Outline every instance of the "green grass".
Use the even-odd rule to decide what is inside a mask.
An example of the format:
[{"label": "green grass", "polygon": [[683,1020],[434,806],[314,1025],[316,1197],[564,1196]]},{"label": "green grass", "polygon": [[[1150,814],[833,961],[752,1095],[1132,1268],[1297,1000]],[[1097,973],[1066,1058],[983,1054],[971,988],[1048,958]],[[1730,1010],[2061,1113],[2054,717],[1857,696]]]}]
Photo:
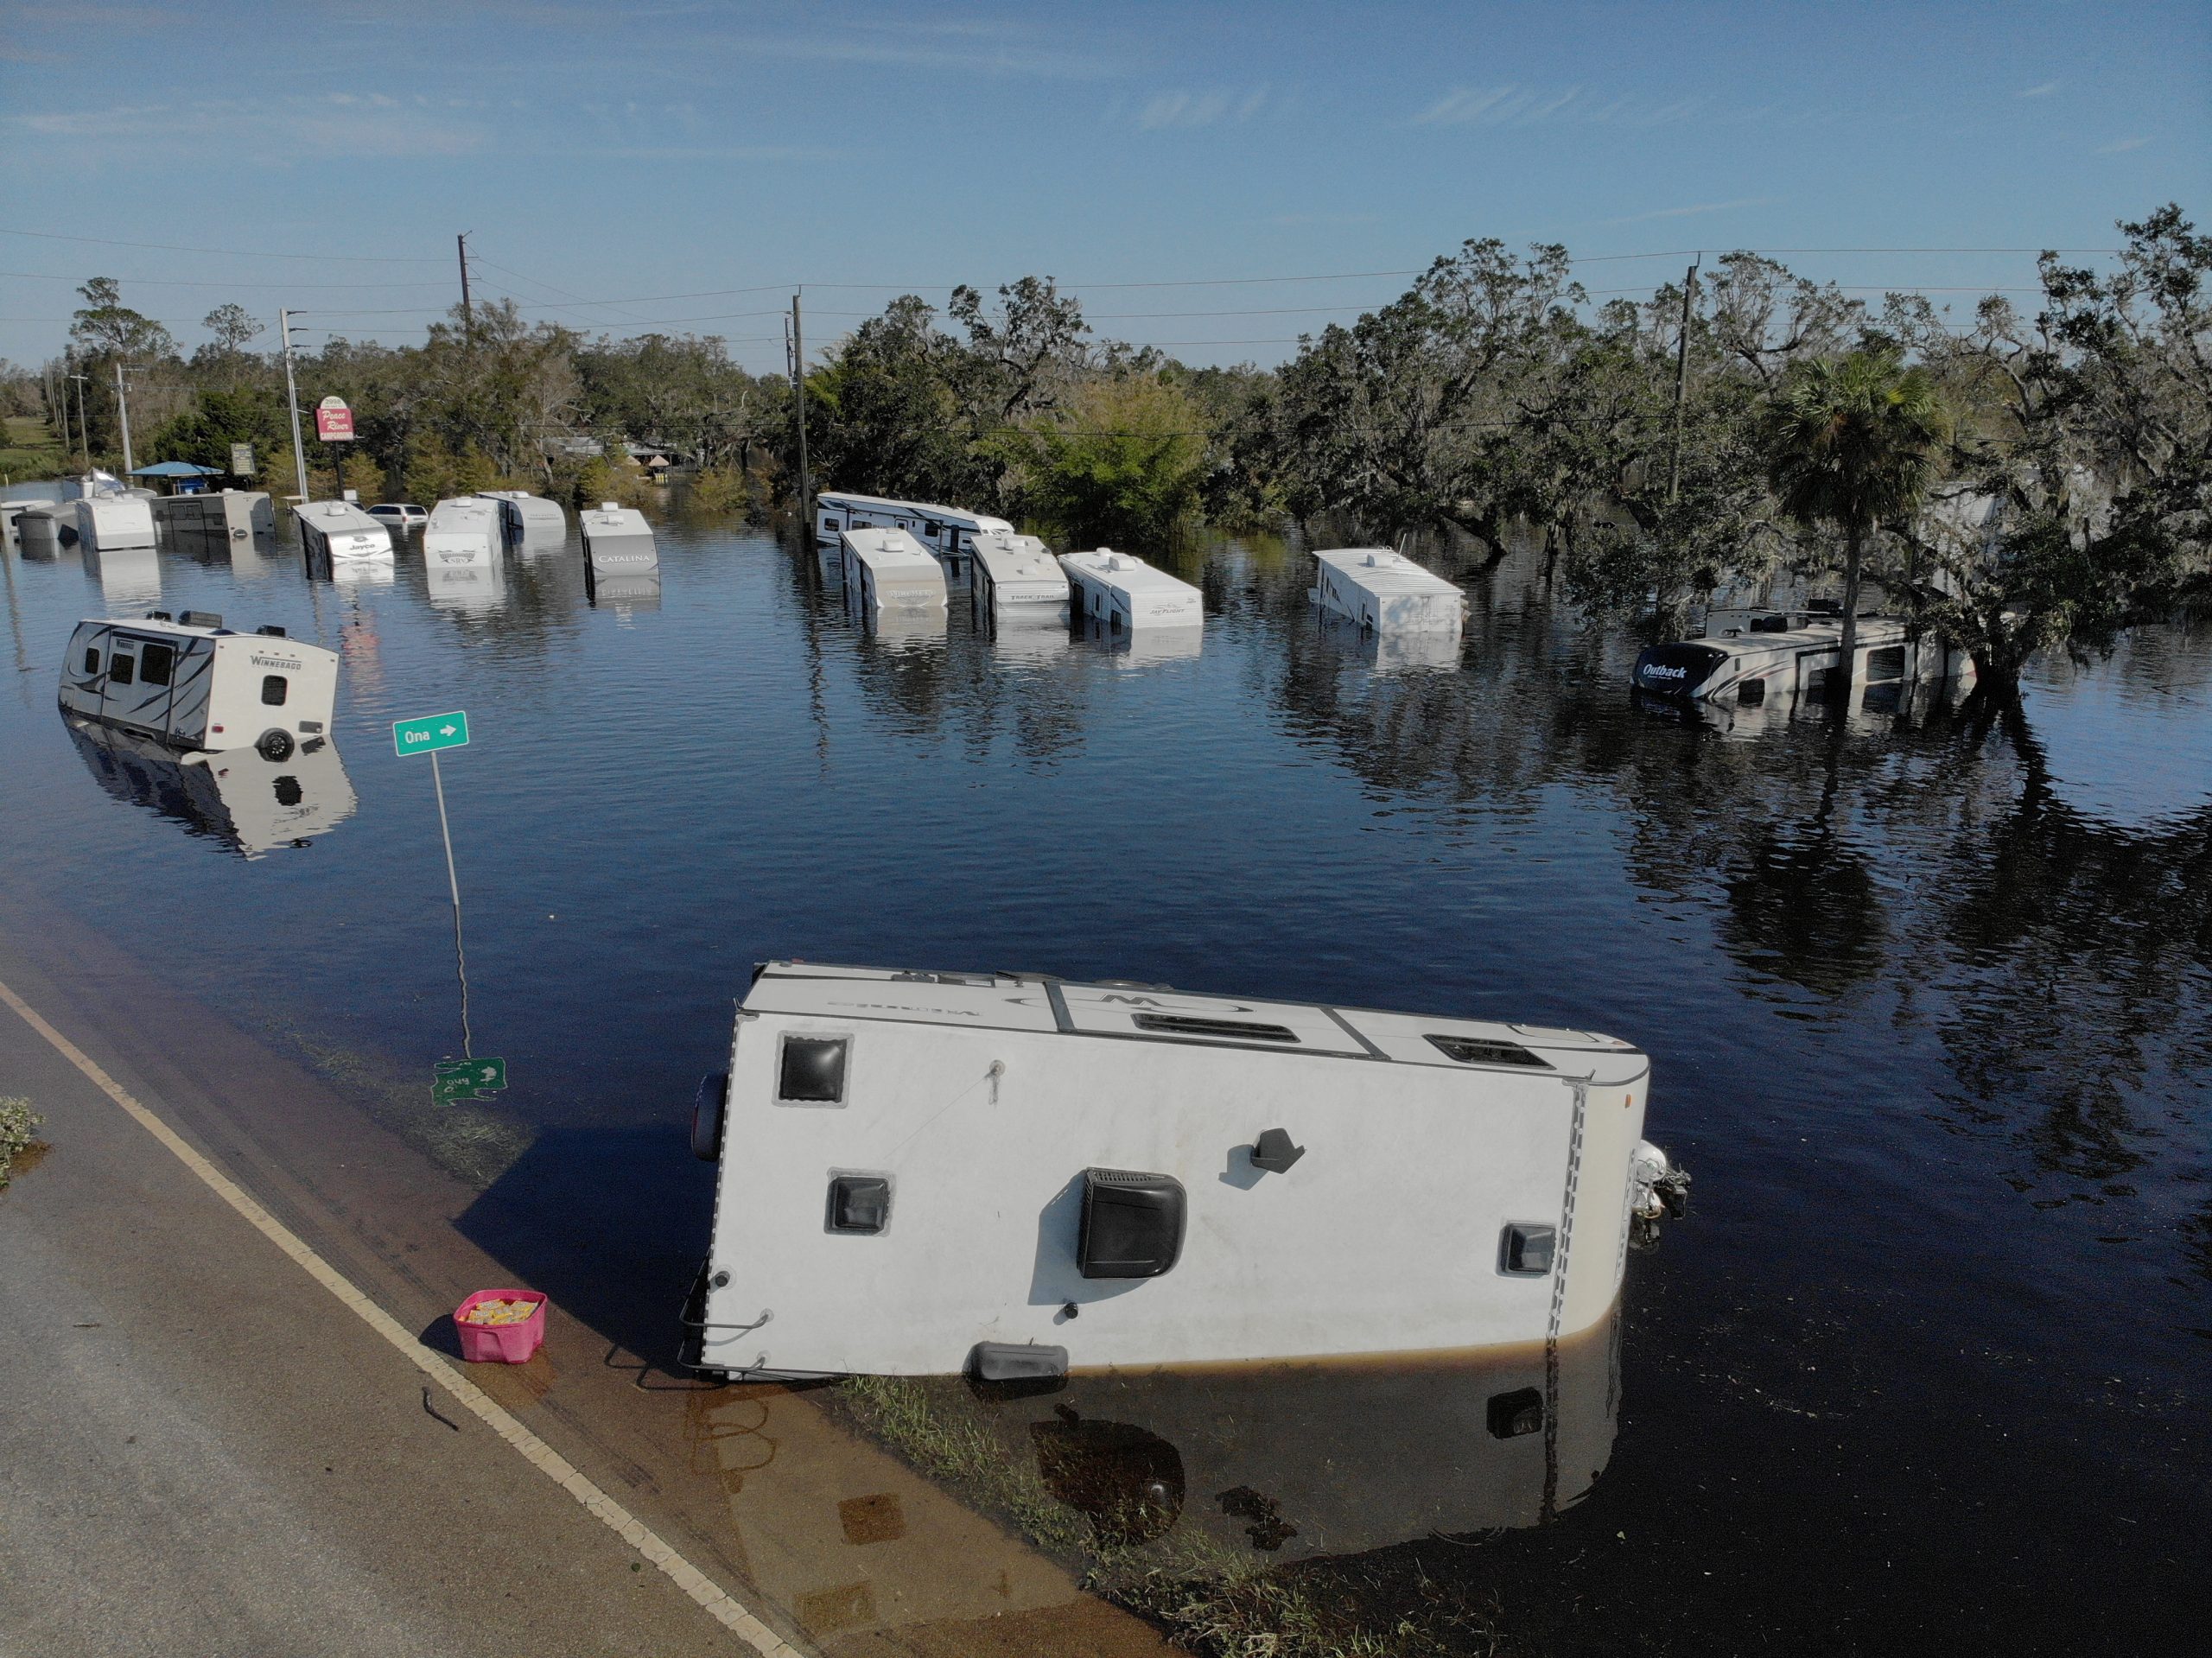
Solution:
[{"label": "green grass", "polygon": [[68,461],[59,438],[42,420],[28,417],[9,417],[0,421],[0,477],[14,482],[54,478],[68,470]]},{"label": "green grass", "polygon": [[24,1153],[43,1152],[43,1144],[36,1139],[35,1131],[42,1121],[33,1110],[29,1100],[20,1096],[0,1097],[0,1191],[7,1187],[15,1172],[15,1159]]}]

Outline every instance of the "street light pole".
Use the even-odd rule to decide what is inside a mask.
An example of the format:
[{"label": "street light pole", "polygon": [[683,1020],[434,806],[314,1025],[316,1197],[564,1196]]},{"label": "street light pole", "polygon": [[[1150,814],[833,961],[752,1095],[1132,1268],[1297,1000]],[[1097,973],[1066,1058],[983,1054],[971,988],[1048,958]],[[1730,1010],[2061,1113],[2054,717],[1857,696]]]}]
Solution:
[{"label": "street light pole", "polygon": [[292,314],[288,310],[280,310],[280,317],[292,444],[295,456],[299,499],[302,507],[308,503],[309,495],[296,383],[289,318]]},{"label": "street light pole", "polygon": [[135,465],[127,404],[127,388],[124,378],[124,366],[119,360],[114,365],[118,405],[124,456],[124,476],[126,480],[135,469]]}]

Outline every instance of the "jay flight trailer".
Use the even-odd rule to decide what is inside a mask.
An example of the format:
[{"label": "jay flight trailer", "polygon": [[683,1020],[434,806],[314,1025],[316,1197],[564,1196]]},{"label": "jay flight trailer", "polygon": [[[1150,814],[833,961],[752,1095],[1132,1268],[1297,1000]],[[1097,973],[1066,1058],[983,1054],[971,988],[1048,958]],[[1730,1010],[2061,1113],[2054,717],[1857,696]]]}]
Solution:
[{"label": "jay flight trailer", "polygon": [[219,751],[251,746],[270,760],[283,760],[307,743],[327,740],[334,705],[339,657],[331,651],[289,638],[276,626],[243,635],[224,627],[219,615],[187,610],[176,619],[156,611],[139,620],[85,619],[73,632],[62,666],[57,702],[66,715],[135,732],[175,749]]},{"label": "jay flight trailer", "polygon": [[568,521],[559,504],[526,491],[495,490],[480,492],[480,498],[498,503],[499,520],[504,542],[512,548],[565,542]]},{"label": "jay flight trailer", "polygon": [[[1841,618],[1777,616],[1753,619],[1748,631],[1648,646],[1639,655],[1631,676],[1633,687],[1649,695],[1691,701],[1726,702],[1752,707],[1820,699],[1841,658]],[[1861,616],[1856,632],[1853,681],[1854,698],[1878,683],[1970,683],[1974,672],[1970,657],[1929,636],[1914,637],[1907,623],[1897,618]]]},{"label": "jay flight trailer", "polygon": [[1199,626],[1203,624],[1203,600],[1199,589],[1149,565],[1131,555],[1103,548],[1061,555],[1059,560],[1071,581],[1071,602],[1077,617],[1097,619],[1109,634],[1152,627]]},{"label": "jay flight trailer", "polygon": [[774,962],[760,968],[738,1013],[728,1072],[702,1083],[693,1148],[721,1161],[710,1246],[686,1312],[690,1363],[736,1376],[973,1372],[988,1381],[1094,1369],[1442,1353],[1566,1337],[1600,1322],[1616,1300],[1633,1223],[1656,1217],[1678,1176],[1642,1135],[1650,1066],[1630,1044],[1578,1031],[1179,993],[1163,988],[1011,974],[911,972]]},{"label": "jay flight trailer", "polygon": [[848,601],[872,616],[896,612],[944,611],[947,603],[945,575],[942,563],[908,531],[894,529],[858,529],[839,534],[841,575]]},{"label": "jay flight trailer", "polygon": [[293,508],[305,554],[311,566],[352,559],[391,559],[393,556],[392,540],[386,526],[349,501],[307,502]]},{"label": "jay flight trailer", "polygon": [[1325,611],[1334,612],[1376,633],[1413,632],[1457,632],[1464,626],[1467,608],[1466,597],[1457,586],[1395,552],[1383,548],[1317,551],[1317,586],[1309,591],[1309,599]]}]

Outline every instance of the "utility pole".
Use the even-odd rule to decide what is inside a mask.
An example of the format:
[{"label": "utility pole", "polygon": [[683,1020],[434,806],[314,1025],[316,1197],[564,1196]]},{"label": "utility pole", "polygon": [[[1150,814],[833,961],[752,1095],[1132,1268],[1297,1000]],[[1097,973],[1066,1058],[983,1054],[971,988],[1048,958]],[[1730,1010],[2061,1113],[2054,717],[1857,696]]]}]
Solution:
[{"label": "utility pole", "polygon": [[49,368],[47,376],[47,403],[49,412],[49,425],[54,413],[58,412],[66,465],[67,458],[73,453],[68,410],[66,380],[54,374]]},{"label": "utility pole", "polygon": [[127,404],[127,387],[124,378],[124,366],[119,360],[114,365],[118,406],[124,457],[124,474],[126,481],[135,467]]},{"label": "utility pole", "polygon": [[797,419],[800,487],[799,502],[801,520],[811,532],[811,494],[804,399],[804,359],[800,292],[795,292],[791,308],[791,348],[792,378]]},{"label": "utility pole", "polygon": [[470,276],[467,260],[467,243],[470,232],[457,235],[457,241],[462,308],[464,314],[464,334],[466,347],[474,351],[473,308],[470,291]]},{"label": "utility pole", "polygon": [[302,506],[308,503],[309,494],[297,397],[289,310],[282,310],[280,316],[292,444],[295,455],[299,499]]},{"label": "utility pole", "polygon": [[76,386],[78,433],[86,471],[89,473],[92,468],[89,446],[89,435],[84,399],[84,391],[88,377],[79,374],[71,373],[68,378]]},{"label": "utility pole", "polygon": [[1686,395],[1688,342],[1695,282],[1701,258],[1701,252],[1685,274],[1678,338],[1677,376],[1675,397],[1668,501],[1671,506],[1678,499],[1682,427]]}]

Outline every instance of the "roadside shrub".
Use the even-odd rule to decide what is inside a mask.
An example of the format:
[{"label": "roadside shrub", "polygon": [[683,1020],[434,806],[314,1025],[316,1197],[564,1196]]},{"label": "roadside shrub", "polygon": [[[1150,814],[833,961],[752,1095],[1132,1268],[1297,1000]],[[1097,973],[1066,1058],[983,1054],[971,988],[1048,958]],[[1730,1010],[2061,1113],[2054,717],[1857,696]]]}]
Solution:
[{"label": "roadside shrub", "polygon": [[14,1172],[14,1159],[40,1144],[35,1133],[43,1120],[33,1111],[29,1100],[20,1096],[0,1097],[0,1190],[9,1185]]}]

